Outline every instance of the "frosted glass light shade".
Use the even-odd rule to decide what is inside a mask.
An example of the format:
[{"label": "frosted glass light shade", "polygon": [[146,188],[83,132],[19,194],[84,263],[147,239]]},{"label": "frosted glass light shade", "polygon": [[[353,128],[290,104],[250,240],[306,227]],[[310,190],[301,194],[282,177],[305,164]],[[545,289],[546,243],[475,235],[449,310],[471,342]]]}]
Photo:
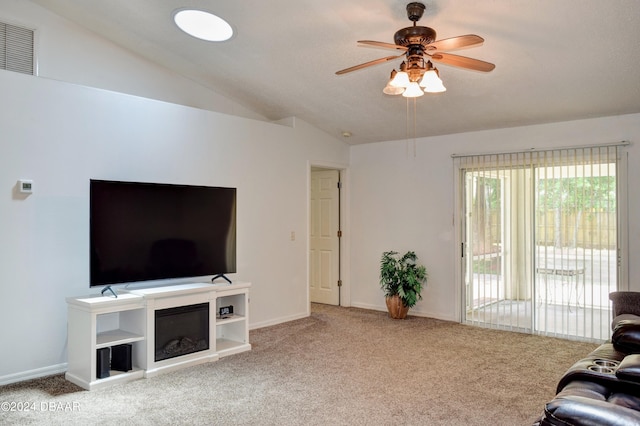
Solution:
[{"label": "frosted glass light shade", "polygon": [[401,87],[405,88],[409,86],[410,82],[409,77],[407,73],[403,71],[399,71],[395,76],[389,83],[391,86],[396,87]]},{"label": "frosted glass light shade", "polygon": [[431,69],[426,71],[422,78],[420,82],[420,86],[424,88],[424,91],[430,93],[437,93],[447,91],[442,81],[439,77],[435,69]]},{"label": "frosted glass light shade", "polygon": [[186,33],[194,37],[207,41],[224,41],[230,39],[233,34],[233,30],[229,23],[217,16],[208,12],[199,10],[185,9],[177,12],[174,16],[174,21],[179,28]]},{"label": "frosted glass light shade", "polygon": [[440,80],[441,81],[435,70],[431,69],[425,72],[421,80],[420,81],[420,86],[423,87],[427,87],[431,84],[435,84],[436,82]]},{"label": "frosted glass light shade", "polygon": [[410,98],[417,97],[425,95],[424,94],[423,90],[422,90],[417,82],[410,82],[408,86],[401,96],[406,97],[412,97]]},{"label": "frosted glass light shade", "polygon": [[397,95],[402,94],[405,90],[404,88],[400,87],[395,87],[388,83],[383,90],[383,94],[384,93],[388,95]]},{"label": "frosted glass light shade", "polygon": [[388,95],[398,95],[403,93],[405,88],[401,87],[396,87],[391,85],[391,82],[397,74],[397,72],[395,69],[391,71],[389,80],[386,86],[384,87],[383,92],[384,93]]},{"label": "frosted glass light shade", "polygon": [[446,88],[443,84],[441,80],[439,82],[435,82],[435,83],[429,86],[424,88],[424,91],[428,93],[438,93],[445,92]]},{"label": "frosted glass light shade", "polygon": [[386,95],[398,95],[403,94],[401,93],[405,91],[403,87],[393,87],[392,85],[388,84],[382,90],[382,92]]}]

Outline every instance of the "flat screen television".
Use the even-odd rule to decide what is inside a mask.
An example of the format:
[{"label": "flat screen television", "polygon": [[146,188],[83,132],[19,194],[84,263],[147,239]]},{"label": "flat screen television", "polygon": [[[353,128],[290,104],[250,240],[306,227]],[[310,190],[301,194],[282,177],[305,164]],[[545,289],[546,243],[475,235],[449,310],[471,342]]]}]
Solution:
[{"label": "flat screen television", "polygon": [[154,280],[201,277],[212,275],[216,277],[236,272],[236,188],[231,188],[100,180],[90,180],[90,286],[102,286],[116,284],[146,282]]}]

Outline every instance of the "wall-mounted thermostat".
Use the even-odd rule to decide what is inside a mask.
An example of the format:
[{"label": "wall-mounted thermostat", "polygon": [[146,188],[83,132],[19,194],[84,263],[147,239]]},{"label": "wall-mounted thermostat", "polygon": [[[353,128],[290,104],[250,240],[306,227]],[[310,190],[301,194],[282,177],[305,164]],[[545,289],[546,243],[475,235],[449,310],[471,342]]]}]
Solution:
[{"label": "wall-mounted thermostat", "polygon": [[33,192],[33,181],[31,180],[25,179],[21,179],[18,181],[19,191],[20,193],[24,193],[29,194]]}]

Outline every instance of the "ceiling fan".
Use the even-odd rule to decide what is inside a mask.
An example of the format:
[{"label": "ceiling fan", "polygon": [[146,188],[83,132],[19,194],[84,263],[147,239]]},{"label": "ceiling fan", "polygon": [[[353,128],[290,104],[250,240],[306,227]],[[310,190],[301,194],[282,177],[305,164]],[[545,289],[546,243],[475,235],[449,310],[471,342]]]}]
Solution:
[{"label": "ceiling fan", "polygon": [[459,36],[435,41],[436,33],[433,28],[417,25],[425,10],[425,5],[419,2],[411,2],[406,7],[408,19],[413,22],[413,26],[400,29],[394,35],[394,44],[368,40],[358,40],[358,44],[391,49],[402,51],[400,55],[389,56],[350,67],[336,72],[339,75],[386,62],[405,56],[405,60],[401,63],[399,72],[392,71],[390,80],[383,92],[389,94],[402,94],[406,97],[413,97],[420,96],[426,92],[441,92],[446,90],[440,80],[438,71],[433,65],[431,61],[457,67],[483,72],[489,72],[496,68],[494,64],[480,60],[443,52],[445,51],[480,46],[485,41],[482,37],[472,34]]}]

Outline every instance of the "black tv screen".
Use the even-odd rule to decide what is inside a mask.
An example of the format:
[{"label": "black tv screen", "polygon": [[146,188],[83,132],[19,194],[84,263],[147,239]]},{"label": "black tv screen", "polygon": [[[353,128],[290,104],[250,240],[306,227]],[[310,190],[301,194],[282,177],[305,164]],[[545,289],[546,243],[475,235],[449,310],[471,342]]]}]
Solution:
[{"label": "black tv screen", "polygon": [[176,278],[187,278],[232,273],[236,272],[236,188],[230,188],[98,180],[90,180],[90,286],[97,286]]}]

